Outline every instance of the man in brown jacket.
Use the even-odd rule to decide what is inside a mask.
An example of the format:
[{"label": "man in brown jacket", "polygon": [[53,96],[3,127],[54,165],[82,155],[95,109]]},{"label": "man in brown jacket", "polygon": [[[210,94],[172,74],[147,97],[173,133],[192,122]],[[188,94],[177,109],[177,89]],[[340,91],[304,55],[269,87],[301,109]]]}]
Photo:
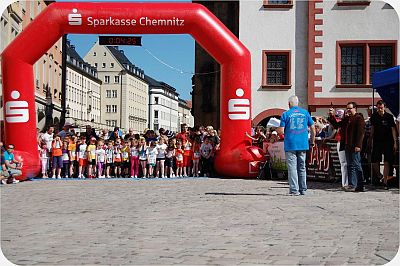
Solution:
[{"label": "man in brown jacket", "polygon": [[357,104],[354,102],[349,102],[347,105],[346,117],[342,121],[338,122],[334,118],[334,110],[332,107],[329,112],[329,116],[328,121],[336,128],[342,127],[342,132],[345,132],[344,136],[345,138],[345,151],[347,163],[348,171],[349,184],[349,188],[357,192],[364,192],[363,177],[363,173],[361,163],[361,158],[360,154],[363,140],[365,132],[365,122],[362,116],[357,113]]}]

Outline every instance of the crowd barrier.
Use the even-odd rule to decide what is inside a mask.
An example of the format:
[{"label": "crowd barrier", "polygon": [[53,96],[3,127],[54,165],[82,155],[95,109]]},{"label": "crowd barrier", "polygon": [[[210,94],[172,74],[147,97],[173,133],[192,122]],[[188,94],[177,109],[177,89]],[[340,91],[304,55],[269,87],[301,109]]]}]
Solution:
[{"label": "crowd barrier", "polygon": [[[316,145],[307,151],[306,158],[307,180],[324,181],[335,182],[341,179],[341,171],[337,148],[337,142],[330,140],[325,141],[321,140],[316,140]],[[283,141],[279,141],[274,143],[264,142],[263,145],[263,150],[267,158],[267,166],[263,176],[268,179],[287,179],[287,168]]]}]

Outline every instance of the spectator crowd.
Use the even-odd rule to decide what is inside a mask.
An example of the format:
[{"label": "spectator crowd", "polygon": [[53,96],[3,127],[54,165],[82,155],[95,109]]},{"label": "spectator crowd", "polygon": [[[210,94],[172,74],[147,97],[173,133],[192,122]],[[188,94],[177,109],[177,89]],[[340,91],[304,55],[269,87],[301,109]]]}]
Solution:
[{"label": "spectator crowd", "polygon": [[[217,131],[211,126],[203,126],[191,128],[184,123],[181,127],[181,132],[175,133],[161,128],[157,133],[153,130],[147,129],[141,134],[134,134],[132,128],[125,134],[116,126],[112,132],[105,130],[97,132],[88,125],[85,132],[76,133],[68,122],[60,132],[55,132],[55,128],[51,126],[43,133],[38,133],[38,151],[42,166],[41,177],[57,179],[64,178],[165,178],[195,176],[193,177],[214,175],[213,160],[215,153],[219,148],[220,138]],[[1,179],[8,183],[19,182],[14,179],[21,174],[21,168],[18,161],[12,155],[14,146],[10,144],[5,151],[2,147],[2,168]]]},{"label": "spectator crowd", "polygon": [[[213,161],[220,144],[220,133],[211,126],[202,126],[190,128],[185,123],[178,134],[162,128],[157,131],[146,129],[142,134],[136,133],[131,129],[124,134],[117,126],[111,133],[106,129],[97,132],[89,126],[85,126],[87,131],[76,133],[69,123],[65,123],[63,129],[57,133],[52,125],[46,131],[37,135],[38,151],[42,166],[41,177],[57,179],[64,178],[168,178],[194,176],[214,176]],[[330,108],[326,117],[313,116],[308,135],[310,143],[314,137],[310,130],[315,128],[315,140],[337,142],[337,149],[341,166],[342,186],[344,190],[363,191],[363,183],[369,183],[388,187],[389,181],[394,178],[394,168],[398,177],[398,136],[400,120],[386,111],[386,104],[381,100],[368,109],[368,117],[364,118],[362,114],[357,112],[357,105],[354,101],[348,103],[345,110]],[[1,159],[0,180],[2,184],[18,182],[17,177],[21,175],[22,164],[14,155],[14,145],[10,143],[4,147],[0,141]],[[284,131],[279,127],[268,127],[256,126],[252,135],[246,134],[255,146],[265,149],[271,143],[285,140]],[[381,173],[380,164],[383,159],[383,173]]]}]

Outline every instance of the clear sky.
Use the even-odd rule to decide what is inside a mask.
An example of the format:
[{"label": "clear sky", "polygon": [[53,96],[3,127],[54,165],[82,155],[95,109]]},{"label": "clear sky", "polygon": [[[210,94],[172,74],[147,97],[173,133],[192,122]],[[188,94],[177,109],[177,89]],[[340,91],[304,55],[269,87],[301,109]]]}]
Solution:
[{"label": "clear sky", "polygon": [[[191,78],[194,71],[194,48],[195,40],[189,35],[155,35],[149,34],[147,35],[134,35],[137,36],[142,36],[142,47],[138,46],[120,46],[119,48],[125,50],[125,55],[130,59],[132,63],[144,70],[146,74],[157,80],[165,82],[175,88],[180,95],[179,97],[186,100],[191,100]],[[69,34],[68,38],[75,47],[77,51],[83,58],[97,40],[97,35],[87,35]],[[96,0],[96,2],[166,2],[161,0],[153,1],[147,1],[143,0],[139,1],[131,0],[127,1],[101,0]],[[76,0],[57,0],[57,2],[78,2]],[[93,2],[93,0],[79,0],[79,2]],[[168,66],[158,61],[153,56],[166,63]],[[188,1],[175,1],[178,2],[190,2]]]}]

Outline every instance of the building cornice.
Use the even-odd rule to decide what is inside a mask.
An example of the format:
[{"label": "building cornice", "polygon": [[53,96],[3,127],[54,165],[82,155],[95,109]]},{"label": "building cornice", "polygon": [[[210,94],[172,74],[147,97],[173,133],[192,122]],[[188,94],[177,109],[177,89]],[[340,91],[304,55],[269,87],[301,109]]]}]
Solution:
[{"label": "building cornice", "polygon": [[84,76],[93,81],[100,84],[101,86],[102,82],[99,78],[98,78],[88,73],[75,65],[70,62],[67,62],[67,67],[70,68]]}]

